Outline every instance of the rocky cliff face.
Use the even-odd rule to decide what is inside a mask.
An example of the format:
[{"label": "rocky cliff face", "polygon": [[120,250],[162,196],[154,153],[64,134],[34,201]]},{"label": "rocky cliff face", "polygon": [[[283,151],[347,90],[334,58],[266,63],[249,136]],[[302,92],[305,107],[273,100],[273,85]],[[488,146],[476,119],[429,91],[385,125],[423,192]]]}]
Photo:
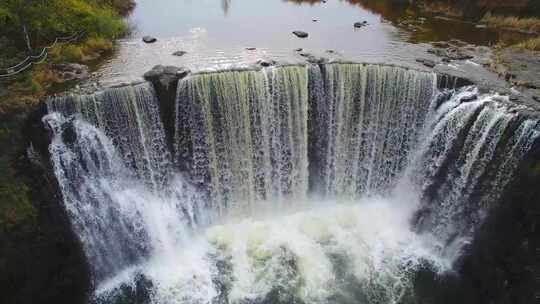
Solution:
[{"label": "rocky cliff face", "polygon": [[78,241],[72,231],[63,206],[57,183],[50,164],[48,150],[49,136],[41,121],[45,111],[44,105],[30,115],[24,128],[23,132],[30,148],[25,152],[21,151],[21,156],[15,165],[18,173],[31,185],[30,192],[32,203],[36,211],[36,218],[35,222],[24,227],[16,227],[11,231],[0,231],[0,242],[4,248],[0,255],[0,261],[5,271],[0,274],[0,291],[2,302],[7,304],[16,303],[57,303],[76,304],[85,302],[91,286],[89,271],[85,258]]},{"label": "rocky cliff face", "polygon": [[471,288],[474,293],[474,303],[536,303],[539,295],[540,283],[537,279],[540,275],[540,187],[540,144],[536,144],[527,158],[520,166],[516,177],[503,198],[499,208],[495,210],[477,233],[466,254],[459,263],[458,269],[465,284]]}]

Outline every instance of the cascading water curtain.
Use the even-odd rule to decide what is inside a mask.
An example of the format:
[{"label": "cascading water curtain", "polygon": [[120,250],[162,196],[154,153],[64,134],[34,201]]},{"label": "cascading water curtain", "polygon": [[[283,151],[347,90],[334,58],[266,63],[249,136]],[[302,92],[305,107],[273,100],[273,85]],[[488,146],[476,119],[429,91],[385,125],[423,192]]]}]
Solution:
[{"label": "cascading water curtain", "polygon": [[173,251],[172,247],[188,234],[187,227],[193,227],[197,221],[204,222],[197,210],[201,199],[193,189],[180,176],[173,174],[158,112],[157,100],[152,86],[148,83],[112,89],[89,95],[58,97],[48,101],[49,114],[42,119],[54,135],[49,150],[64,202],[74,229],[80,239],[92,269],[96,284],[111,278],[127,268],[143,262],[150,256]]},{"label": "cascading water curtain", "polygon": [[[308,74],[306,67],[291,66],[263,71],[255,71],[223,72],[195,75],[180,81],[178,90],[177,105],[176,161],[189,161],[192,178],[199,184],[208,189],[215,209],[221,214],[225,214],[229,211],[249,211],[254,202],[265,200],[276,202],[283,201],[284,197],[300,200],[304,198],[307,192],[308,178],[307,148]],[[185,159],[191,153],[191,158]]]},{"label": "cascading water curtain", "polygon": [[315,189],[327,196],[356,196],[360,194],[379,194],[391,188],[407,165],[410,153],[414,152],[419,134],[422,130],[428,113],[436,93],[436,76],[432,74],[388,66],[349,64],[325,64],[320,74],[316,71],[312,73],[315,91],[311,104],[312,108],[311,134],[311,160],[318,169],[314,171]]},{"label": "cascading water curtain", "polygon": [[459,254],[459,248],[467,242],[489,213],[497,204],[506,187],[512,179],[518,166],[540,136],[540,122],[538,117],[529,117],[518,110],[520,107],[508,102],[506,98],[495,95],[484,95],[473,101],[463,102],[469,96],[478,94],[477,90],[471,87],[460,90],[435,110],[425,133],[426,136],[416,154],[416,158],[407,177],[418,185],[422,194],[422,208],[418,214],[417,227],[418,231],[433,233],[447,244],[449,256]]},{"label": "cascading water curtain", "polygon": [[159,114],[158,102],[152,85],[148,83],[107,90],[95,94],[87,95],[72,95],[64,97],[53,98],[48,101],[48,112],[58,112],[65,116],[76,115],[103,131],[112,141],[119,151],[126,166],[133,168],[137,176],[144,179],[156,190],[166,184],[170,175],[170,156],[165,144],[165,136]]}]

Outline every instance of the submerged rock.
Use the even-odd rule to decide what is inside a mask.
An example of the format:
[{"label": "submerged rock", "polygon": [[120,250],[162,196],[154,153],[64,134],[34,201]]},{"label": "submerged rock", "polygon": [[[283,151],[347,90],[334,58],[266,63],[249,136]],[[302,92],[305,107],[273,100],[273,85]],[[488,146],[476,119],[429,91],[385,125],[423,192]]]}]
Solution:
[{"label": "submerged rock", "polygon": [[298,48],[294,49],[294,51],[299,52],[303,51],[303,48]]},{"label": "submerged rock", "polygon": [[249,51],[252,51],[257,49],[254,47],[246,47],[245,49]]},{"label": "submerged rock", "polygon": [[142,38],[143,42],[148,43],[153,43],[157,41],[158,40],[154,37],[150,36],[145,36]]},{"label": "submerged rock", "polygon": [[423,64],[425,66],[432,68],[436,66],[436,63],[432,60],[420,58],[417,58],[416,61]]},{"label": "submerged rock", "polygon": [[175,52],[171,55],[180,57],[186,54],[188,53],[185,51],[177,51]]},{"label": "submerged rock", "polygon": [[306,38],[308,37],[308,33],[303,31],[293,31],[292,33],[296,36],[300,38]]},{"label": "submerged rock", "polygon": [[356,22],[352,25],[356,28],[361,28],[368,25],[367,21],[363,21],[361,22]]}]

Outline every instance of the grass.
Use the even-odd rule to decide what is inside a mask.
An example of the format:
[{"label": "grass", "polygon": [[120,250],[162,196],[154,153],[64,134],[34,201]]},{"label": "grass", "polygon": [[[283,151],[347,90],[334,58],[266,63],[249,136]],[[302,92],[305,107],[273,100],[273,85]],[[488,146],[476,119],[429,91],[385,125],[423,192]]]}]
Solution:
[{"label": "grass", "polygon": [[482,18],[481,22],[485,23],[488,27],[506,29],[510,29],[517,30],[534,33],[540,33],[540,18],[535,17],[523,18],[512,16],[493,16],[488,14]]}]

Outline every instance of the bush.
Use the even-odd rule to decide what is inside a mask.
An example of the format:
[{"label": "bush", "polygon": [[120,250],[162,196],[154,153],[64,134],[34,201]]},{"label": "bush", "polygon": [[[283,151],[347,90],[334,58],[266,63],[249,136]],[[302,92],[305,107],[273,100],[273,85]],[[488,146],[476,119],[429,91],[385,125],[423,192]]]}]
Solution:
[{"label": "bush", "polygon": [[61,47],[61,51],[60,55],[65,61],[70,62],[76,62],[80,63],[84,61],[84,55],[82,47],[78,45],[67,45],[63,47]]},{"label": "bush", "polygon": [[89,15],[85,22],[86,23],[83,28],[85,28],[89,34],[100,37],[111,39],[115,39],[119,38],[123,36],[127,33],[127,27],[125,23],[121,17],[117,14],[111,10],[103,9],[96,9],[93,13]]},{"label": "bush", "polygon": [[102,53],[111,51],[113,48],[113,44],[111,40],[108,40],[104,38],[98,37],[90,37],[85,43],[85,45],[88,50],[88,51]]}]

